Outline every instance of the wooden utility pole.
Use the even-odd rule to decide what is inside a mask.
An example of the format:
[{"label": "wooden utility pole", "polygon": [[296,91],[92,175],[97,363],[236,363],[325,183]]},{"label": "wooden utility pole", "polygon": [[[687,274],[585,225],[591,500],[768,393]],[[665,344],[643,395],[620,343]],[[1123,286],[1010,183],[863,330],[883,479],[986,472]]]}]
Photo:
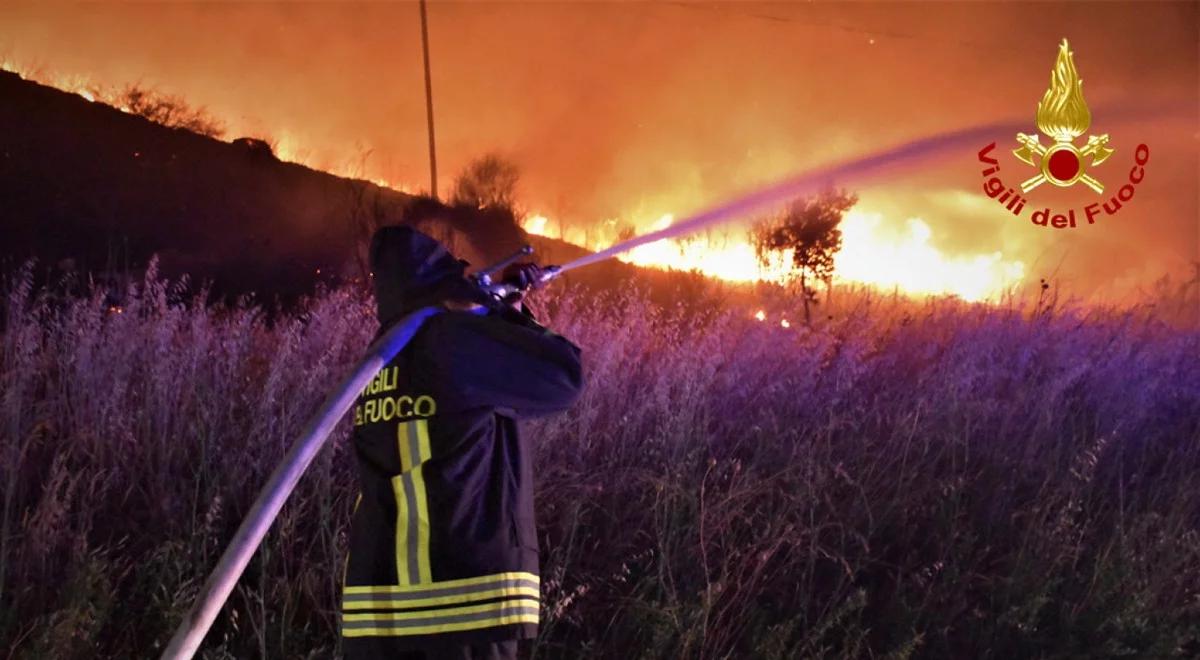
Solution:
[{"label": "wooden utility pole", "polygon": [[431,185],[430,193],[435,199],[438,197],[436,155],[432,99],[431,76],[427,24],[426,1],[420,0],[419,4],[421,21],[421,28],[424,64],[425,93],[426,101],[429,149]]}]

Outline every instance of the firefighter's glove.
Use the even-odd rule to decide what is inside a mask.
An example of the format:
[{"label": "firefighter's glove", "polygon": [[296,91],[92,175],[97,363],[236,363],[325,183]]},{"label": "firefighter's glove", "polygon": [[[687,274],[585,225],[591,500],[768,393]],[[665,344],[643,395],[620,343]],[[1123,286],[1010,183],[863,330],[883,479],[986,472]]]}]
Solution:
[{"label": "firefighter's glove", "polygon": [[545,283],[543,279],[543,269],[535,263],[515,263],[505,268],[502,274],[501,282],[515,287],[523,292],[543,287]]}]

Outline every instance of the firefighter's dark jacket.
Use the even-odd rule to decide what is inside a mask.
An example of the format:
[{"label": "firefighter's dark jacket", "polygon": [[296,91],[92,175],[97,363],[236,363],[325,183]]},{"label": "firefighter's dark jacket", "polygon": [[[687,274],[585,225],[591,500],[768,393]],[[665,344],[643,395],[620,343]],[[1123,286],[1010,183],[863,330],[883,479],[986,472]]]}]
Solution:
[{"label": "firefighter's dark jacket", "polygon": [[[404,349],[367,386],[355,404],[353,438],[362,488],[353,514],[343,593],[343,638],[347,658],[384,658],[406,649],[528,638],[536,634],[539,606],[538,552],[535,523],[530,445],[519,437],[516,419],[566,410],[581,393],[580,349],[510,307],[494,305],[486,315],[447,311],[429,319]],[[389,227],[376,234],[371,253],[382,332],[407,312],[451,298],[468,299],[481,295],[463,276],[463,266],[430,237],[406,228]]]}]

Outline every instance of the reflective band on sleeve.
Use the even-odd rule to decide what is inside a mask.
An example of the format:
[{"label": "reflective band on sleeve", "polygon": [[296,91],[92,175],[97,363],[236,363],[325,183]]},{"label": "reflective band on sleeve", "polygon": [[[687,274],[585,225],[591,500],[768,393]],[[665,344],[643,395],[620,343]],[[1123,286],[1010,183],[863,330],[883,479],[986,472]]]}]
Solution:
[{"label": "reflective band on sleeve", "polygon": [[346,637],[364,636],[397,636],[430,634],[484,628],[519,623],[538,623],[538,601],[531,599],[518,598],[509,600],[472,606],[412,612],[344,614],[342,627],[343,633]]}]

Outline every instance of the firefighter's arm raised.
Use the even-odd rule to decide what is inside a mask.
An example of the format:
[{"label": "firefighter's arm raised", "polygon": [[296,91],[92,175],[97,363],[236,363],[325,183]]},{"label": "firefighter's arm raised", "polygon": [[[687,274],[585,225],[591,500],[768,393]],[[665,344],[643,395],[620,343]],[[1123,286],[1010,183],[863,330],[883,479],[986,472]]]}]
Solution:
[{"label": "firefighter's arm raised", "polygon": [[494,313],[483,316],[452,311],[430,320],[428,324],[431,365],[439,380],[444,379],[449,386],[446,403],[458,408],[486,406],[510,410],[518,417],[532,417],[566,410],[578,397],[583,386],[579,348],[517,312]]}]

